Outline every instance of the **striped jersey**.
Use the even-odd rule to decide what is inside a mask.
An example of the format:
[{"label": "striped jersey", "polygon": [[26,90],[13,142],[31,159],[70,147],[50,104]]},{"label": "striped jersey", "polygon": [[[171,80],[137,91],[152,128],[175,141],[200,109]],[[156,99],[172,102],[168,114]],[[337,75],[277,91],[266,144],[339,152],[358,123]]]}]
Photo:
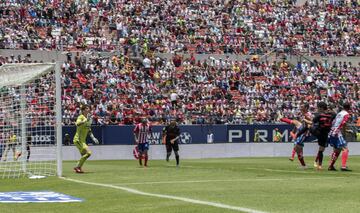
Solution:
[{"label": "striped jersey", "polygon": [[146,124],[140,123],[136,125],[134,129],[134,134],[135,134],[138,141],[138,143],[146,143],[147,141],[147,137],[150,132],[151,134],[151,126],[148,124]]},{"label": "striped jersey", "polygon": [[305,121],[305,119],[309,121],[312,121],[313,117],[313,114],[309,111],[305,113],[302,116],[302,122],[301,120],[302,125],[299,127],[297,131],[297,135],[300,135],[305,134],[303,135],[308,136],[310,135],[310,131],[309,130],[308,125]]},{"label": "striped jersey", "polygon": [[336,116],[332,124],[332,126],[329,135],[332,136],[340,136],[342,135],[341,130],[349,119],[350,118],[350,114],[347,111],[343,110],[336,115]]}]

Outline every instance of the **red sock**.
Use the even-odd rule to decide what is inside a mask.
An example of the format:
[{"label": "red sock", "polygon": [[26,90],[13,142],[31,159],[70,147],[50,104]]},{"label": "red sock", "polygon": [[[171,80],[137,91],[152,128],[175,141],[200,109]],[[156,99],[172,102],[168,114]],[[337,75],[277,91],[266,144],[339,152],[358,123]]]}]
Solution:
[{"label": "red sock", "polygon": [[337,159],[340,154],[340,152],[335,152],[335,150],[332,154],[330,163],[330,167],[333,167]]},{"label": "red sock", "polygon": [[306,166],[303,155],[303,153],[304,152],[300,151],[298,153],[298,159],[300,162],[302,166]]},{"label": "red sock", "polygon": [[296,151],[295,148],[295,146],[292,151],[291,158],[294,159]]},{"label": "red sock", "polygon": [[318,154],[318,165],[322,166],[323,158],[323,151],[319,151]]},{"label": "red sock", "polygon": [[292,120],[287,118],[281,118],[280,121],[283,122],[290,124],[292,124]]},{"label": "red sock", "polygon": [[315,162],[319,162],[319,152],[318,152],[316,157]]},{"label": "red sock", "polygon": [[306,166],[305,162],[303,157],[301,158],[299,158],[299,160],[302,166]]},{"label": "red sock", "polygon": [[144,166],[147,166],[148,158],[148,154],[145,154],[145,159]]},{"label": "red sock", "polygon": [[348,151],[349,153],[348,149],[344,149],[342,152],[342,168],[346,168],[346,165],[348,157]]}]

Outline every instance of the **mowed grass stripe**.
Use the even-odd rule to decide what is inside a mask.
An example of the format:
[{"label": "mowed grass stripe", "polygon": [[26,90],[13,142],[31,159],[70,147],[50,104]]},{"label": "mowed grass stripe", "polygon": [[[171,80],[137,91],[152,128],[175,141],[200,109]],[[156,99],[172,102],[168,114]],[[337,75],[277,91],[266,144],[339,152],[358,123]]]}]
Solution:
[{"label": "mowed grass stripe", "polygon": [[62,178],[62,179],[73,182],[84,184],[110,188],[122,190],[131,193],[146,196],[156,197],[161,198],[177,200],[190,203],[202,205],[212,206],[214,207],[226,209],[238,211],[249,213],[266,213],[268,212],[248,208],[235,206],[228,205],[220,203],[211,202],[198,200],[182,197],[168,195],[149,193],[126,187],[123,187],[110,184],[106,184],[91,182],[84,181],[68,178]]},{"label": "mowed grass stripe", "polygon": [[343,177],[311,177],[309,178],[253,178],[245,179],[217,180],[187,180],[171,181],[167,181],[147,182],[136,182],[117,184],[111,184],[114,185],[118,186],[137,185],[144,185],[163,184],[178,184],[185,183],[183,184],[190,183],[202,183],[221,182],[247,182],[266,181],[284,181],[307,180],[332,179],[345,178]]}]

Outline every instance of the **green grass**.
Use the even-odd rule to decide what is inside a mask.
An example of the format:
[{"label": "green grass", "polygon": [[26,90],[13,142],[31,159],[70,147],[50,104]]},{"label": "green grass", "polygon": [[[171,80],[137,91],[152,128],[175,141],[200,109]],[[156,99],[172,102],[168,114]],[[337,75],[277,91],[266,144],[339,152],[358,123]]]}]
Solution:
[{"label": "green grass", "polygon": [[[87,161],[84,168],[88,172],[84,174],[76,174],[71,171],[76,162],[64,162],[64,176],[68,178],[90,182],[108,184],[139,190],[143,192],[182,197],[210,202],[214,202],[268,212],[312,212],[316,213],[327,212],[360,212],[360,157],[350,156],[349,163],[354,172],[342,172],[316,171],[311,168],[305,171],[299,170],[297,162],[290,162],[285,158],[244,158],[189,160],[182,160],[180,169],[174,166],[174,161],[169,162],[151,160],[149,169],[139,168],[136,161]],[[58,192],[85,199],[83,203],[21,204],[0,204],[0,213],[39,212],[59,212],[63,213],[74,212],[108,212],[135,213],[202,212],[206,213],[233,212],[237,211],[190,203],[182,201],[134,194],[118,189],[76,183],[53,177],[43,179],[34,180],[26,179],[10,179],[0,180],[0,192],[46,190]],[[308,157],[307,160],[310,167],[312,158]],[[169,181],[179,181],[176,183],[165,183]]]}]

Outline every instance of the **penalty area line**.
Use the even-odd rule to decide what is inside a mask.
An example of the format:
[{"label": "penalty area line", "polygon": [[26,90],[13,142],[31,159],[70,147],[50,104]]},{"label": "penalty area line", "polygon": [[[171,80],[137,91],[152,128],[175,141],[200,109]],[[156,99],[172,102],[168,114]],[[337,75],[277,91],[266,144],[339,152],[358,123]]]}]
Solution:
[{"label": "penalty area line", "polygon": [[220,208],[232,210],[240,211],[248,213],[268,213],[266,212],[257,210],[243,207],[233,206],[225,204],[213,202],[199,200],[176,196],[159,194],[143,192],[138,190],[126,187],[118,186],[109,184],[105,184],[92,182],[83,181],[69,178],[61,177],[61,179],[68,181],[84,184],[115,189],[116,189],[139,195],[155,197],[168,199],[177,200],[189,203],[204,205]]}]

